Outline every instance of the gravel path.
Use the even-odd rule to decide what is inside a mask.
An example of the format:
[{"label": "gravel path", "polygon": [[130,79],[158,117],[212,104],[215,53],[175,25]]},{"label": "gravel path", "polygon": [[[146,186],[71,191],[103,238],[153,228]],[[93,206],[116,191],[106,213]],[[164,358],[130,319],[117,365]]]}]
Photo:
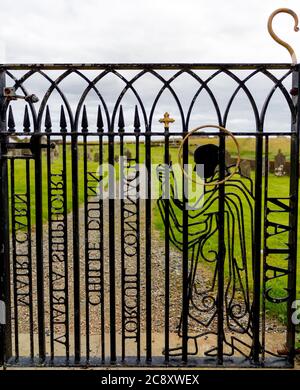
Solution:
[{"label": "gravel path", "polygon": [[[165,284],[165,271],[164,243],[158,232],[153,229],[152,234],[152,330],[154,334],[162,334],[164,330]],[[176,250],[170,249],[170,333],[176,333],[180,319],[182,308],[181,304],[182,278],[182,254]],[[116,332],[121,333],[121,310],[122,306],[121,283],[121,264],[120,225],[120,202],[116,201],[116,225],[115,253],[116,265],[116,276],[115,280],[116,290]],[[207,299],[203,301],[203,296],[199,295],[193,304],[202,309],[201,314],[202,325],[191,319],[189,321],[189,331],[193,334],[209,331],[214,333],[217,324],[216,317],[211,321],[214,310],[210,306],[211,302]],[[144,205],[141,203],[141,227],[140,244],[141,248],[140,265],[140,272],[141,332],[145,333],[146,323],[146,313],[145,306],[146,302],[145,279],[145,254],[143,248],[145,248],[145,220]],[[81,334],[86,335],[86,315],[85,274],[84,237],[84,211],[82,207],[79,214],[80,226],[80,245],[81,323]],[[105,275],[105,333],[109,333],[109,268],[108,243],[109,233],[108,204],[104,203],[104,259],[105,265],[104,269]],[[49,313],[49,272],[47,225],[45,225],[44,235],[45,299],[45,331],[48,343],[50,334]],[[71,338],[74,330],[74,309],[72,297],[73,293],[72,241],[68,239],[68,246],[69,254],[68,258],[69,313],[69,326]],[[275,321],[268,320],[267,327],[269,349],[275,350],[283,338],[283,328]],[[95,306],[89,305],[90,309],[88,324],[89,324],[89,335],[100,335],[100,310],[99,305]],[[196,278],[197,286],[209,286],[212,275],[211,271],[207,266],[198,267]],[[19,332],[24,334],[29,332],[29,310],[25,307],[19,307],[19,320],[18,324]],[[36,273],[33,271],[33,281],[34,333],[37,333],[37,312]],[[227,328],[225,330],[226,337],[236,336],[245,342],[251,342],[247,336],[242,336]],[[72,238],[72,214],[68,214],[68,236]],[[135,272],[134,257],[133,262],[126,265],[126,270],[129,274]],[[61,327],[54,327],[57,337],[63,336]],[[199,311],[191,310],[191,314],[199,317]],[[35,269],[35,256],[33,256],[33,270]],[[35,253],[34,240],[33,241],[33,254]],[[63,263],[60,268],[63,272]],[[268,337],[276,335],[276,337]]]}]

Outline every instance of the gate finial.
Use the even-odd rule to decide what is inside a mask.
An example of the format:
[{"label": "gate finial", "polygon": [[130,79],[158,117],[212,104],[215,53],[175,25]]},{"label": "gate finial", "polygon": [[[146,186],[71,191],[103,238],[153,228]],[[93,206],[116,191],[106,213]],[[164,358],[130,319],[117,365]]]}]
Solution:
[{"label": "gate finial", "polygon": [[164,118],[159,119],[160,124],[161,123],[164,123],[164,127],[167,129],[169,128],[169,124],[175,122],[175,119],[171,118],[170,119],[170,115],[167,111],[164,115]]},{"label": "gate finial", "polygon": [[288,8],[279,8],[273,12],[272,13],[269,17],[268,22],[268,30],[273,39],[288,50],[291,56],[292,60],[292,64],[296,64],[297,62],[297,58],[294,49],[287,43],[278,37],[275,33],[272,26],[273,20],[276,15],[280,13],[286,13],[292,16],[294,19],[295,24],[294,25],[294,31],[296,32],[300,31],[298,26],[299,22],[297,14],[292,10]]}]

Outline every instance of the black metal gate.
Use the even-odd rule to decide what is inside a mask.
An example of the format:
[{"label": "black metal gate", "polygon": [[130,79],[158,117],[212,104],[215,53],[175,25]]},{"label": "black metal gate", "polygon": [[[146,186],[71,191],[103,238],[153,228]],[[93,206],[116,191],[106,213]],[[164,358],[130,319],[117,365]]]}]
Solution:
[{"label": "black metal gate", "polygon": [[[12,65],[0,68],[1,103],[0,142],[0,223],[1,363],[5,365],[171,365],[287,366],[294,364],[295,322],[291,320],[295,309],[296,285],[299,160],[299,66],[286,64],[112,64]],[[188,172],[187,163],[204,165],[203,182],[192,187],[187,184],[197,179],[198,171]],[[277,353],[286,342],[288,353]],[[200,131],[188,132],[198,126],[204,127]],[[196,202],[188,195],[193,189]]]}]

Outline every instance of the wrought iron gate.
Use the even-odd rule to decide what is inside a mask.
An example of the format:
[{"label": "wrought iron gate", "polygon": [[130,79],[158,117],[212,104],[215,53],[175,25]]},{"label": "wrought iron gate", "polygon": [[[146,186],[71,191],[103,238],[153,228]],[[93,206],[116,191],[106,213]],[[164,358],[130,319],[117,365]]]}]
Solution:
[{"label": "wrought iron gate", "polygon": [[[6,319],[2,312],[0,360],[4,365],[107,365],[119,363],[125,365],[246,365],[284,366],[294,364],[295,326],[292,320],[296,290],[297,234],[299,165],[299,66],[286,64],[91,64],[38,65],[4,65],[0,70],[1,99],[0,202],[0,277],[1,309],[5,307]],[[196,209],[188,207],[188,172],[178,177],[175,171],[178,150],[183,164],[199,162],[204,165],[204,182],[211,185],[195,185],[203,206]],[[282,129],[265,126],[274,98],[286,121]],[[274,173],[274,147],[286,145],[287,164],[280,176]],[[245,129],[241,117],[230,116],[241,93],[245,101],[237,103],[243,120],[250,114],[253,126]],[[121,181],[119,172],[98,170],[105,162],[127,174]],[[119,194],[116,187],[103,180],[108,176],[122,182]],[[288,355],[278,355],[277,350],[281,343],[287,343]],[[189,133],[190,129],[206,123],[216,126]],[[142,182],[138,164],[143,164],[148,173]],[[230,138],[240,144],[239,153],[230,148]],[[157,198],[153,193],[153,181],[157,184]],[[132,196],[145,188],[144,196]],[[186,90],[193,91],[190,96],[181,96]],[[225,97],[231,82],[234,89]],[[166,181],[171,183],[166,197]],[[218,127],[230,129],[227,133]],[[275,337],[279,345],[273,346]]]}]

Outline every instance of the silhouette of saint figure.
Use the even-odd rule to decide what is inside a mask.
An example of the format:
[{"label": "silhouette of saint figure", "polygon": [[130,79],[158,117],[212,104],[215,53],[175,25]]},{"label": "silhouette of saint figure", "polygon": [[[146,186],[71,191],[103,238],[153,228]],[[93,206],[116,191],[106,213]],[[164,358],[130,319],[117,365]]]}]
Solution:
[{"label": "silhouette of saint figure", "polygon": [[[239,170],[231,176],[224,184],[224,198],[220,197],[218,184],[214,184],[219,178],[219,161],[220,151],[219,146],[212,144],[198,146],[194,153],[195,170],[197,175],[201,175],[199,165],[204,165],[204,183],[211,182],[211,186],[205,186],[200,196],[204,196],[204,200],[200,209],[187,211],[188,215],[188,250],[189,254],[188,293],[188,355],[195,355],[199,354],[199,346],[203,346],[205,356],[217,356],[217,343],[207,349],[205,338],[210,335],[216,339],[217,333],[218,310],[217,306],[218,286],[218,272],[220,261],[218,241],[220,228],[224,230],[224,245],[225,249],[224,268],[224,327],[224,339],[223,346],[225,355],[232,356],[237,351],[250,358],[252,347],[252,294],[249,288],[250,279],[252,279],[253,227],[254,214],[253,209],[253,184],[251,178],[244,177]],[[166,170],[162,165],[158,167],[157,172],[162,192],[166,182],[170,183],[170,198],[168,204],[162,195],[158,200],[158,205],[162,219],[165,221],[165,209],[169,206],[169,234],[171,242],[178,250],[183,251],[183,238],[182,213],[186,206],[178,196],[177,183],[172,164],[169,165],[169,179],[165,180]],[[183,350],[179,348],[169,348],[169,356],[180,356]],[[220,227],[220,202],[224,203],[224,224]],[[178,321],[178,335],[182,338],[182,313]],[[225,166],[225,177],[231,174],[234,165]]]}]

